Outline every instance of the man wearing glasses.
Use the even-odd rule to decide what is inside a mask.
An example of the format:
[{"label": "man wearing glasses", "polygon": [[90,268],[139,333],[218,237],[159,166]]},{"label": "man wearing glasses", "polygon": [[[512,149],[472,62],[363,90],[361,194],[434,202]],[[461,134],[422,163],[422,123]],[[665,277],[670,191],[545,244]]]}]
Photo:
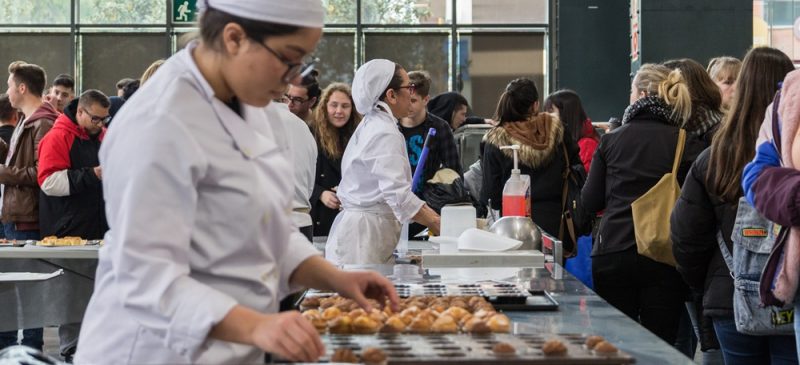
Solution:
[{"label": "man wearing glasses", "polygon": [[312,111],[316,107],[321,91],[317,78],[318,73],[315,69],[303,76],[302,81],[300,85],[289,85],[288,90],[282,99],[284,103],[288,104],[290,111],[308,124],[312,124],[313,115]]},{"label": "man wearing glasses", "polygon": [[[54,126],[39,144],[38,182],[41,188],[39,204],[40,230],[42,236],[76,236],[91,240],[102,239],[108,228],[105,213],[101,180],[102,176],[98,155],[105,130],[104,126],[110,118],[109,113],[110,102],[107,96],[97,90],[87,90],[78,99],[70,102],[56,120]],[[60,326],[59,331],[61,355],[69,359],[75,353],[80,327],[79,323]]]}]

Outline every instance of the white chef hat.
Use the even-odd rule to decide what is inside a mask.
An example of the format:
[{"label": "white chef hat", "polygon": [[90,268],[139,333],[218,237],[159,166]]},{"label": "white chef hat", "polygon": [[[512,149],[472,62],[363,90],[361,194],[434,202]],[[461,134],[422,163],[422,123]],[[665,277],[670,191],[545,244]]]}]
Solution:
[{"label": "white chef hat", "polygon": [[210,7],[232,15],[248,19],[265,22],[292,25],[301,27],[322,28],[324,24],[324,11],[320,0],[197,0],[197,8],[200,13]]},{"label": "white chef hat", "polygon": [[395,71],[395,63],[385,59],[375,59],[366,63],[359,68],[355,74],[352,86],[352,92],[356,110],[363,115],[372,110],[373,106],[377,103],[380,97],[389,85]]}]

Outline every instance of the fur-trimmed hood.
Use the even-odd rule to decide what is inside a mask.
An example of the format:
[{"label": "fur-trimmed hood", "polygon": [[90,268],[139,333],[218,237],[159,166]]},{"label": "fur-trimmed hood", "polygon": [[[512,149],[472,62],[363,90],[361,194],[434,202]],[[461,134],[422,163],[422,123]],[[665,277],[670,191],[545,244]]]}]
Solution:
[{"label": "fur-trimmed hood", "polygon": [[[545,127],[549,129],[547,135],[547,140],[543,149],[537,149],[532,146],[521,141],[514,137],[501,125],[491,129],[484,138],[485,142],[489,143],[498,147],[507,146],[516,144],[520,145],[519,156],[520,163],[535,169],[547,164],[552,160],[563,139],[564,128],[558,117],[552,114],[546,113],[539,113],[528,121],[520,122],[506,122],[509,123],[545,123]],[[513,151],[507,149],[502,151],[506,157],[513,159]]]}]

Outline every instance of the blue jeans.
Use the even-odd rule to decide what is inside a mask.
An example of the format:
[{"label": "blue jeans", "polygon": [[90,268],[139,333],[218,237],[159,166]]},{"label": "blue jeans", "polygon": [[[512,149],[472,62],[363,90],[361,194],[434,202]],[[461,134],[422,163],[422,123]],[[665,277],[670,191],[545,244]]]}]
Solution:
[{"label": "blue jeans", "polygon": [[795,308],[794,325],[795,335],[796,347],[796,351],[800,352],[800,318],[796,315],[800,309],[800,295],[796,295],[795,300]]},{"label": "blue jeans", "polygon": [[736,329],[734,318],[713,318],[713,323],[723,354],[726,365],[750,364],[798,364],[797,350],[795,344],[795,338],[791,336],[756,336],[739,333]]},{"label": "blue jeans", "polygon": [[[23,334],[22,345],[28,346],[37,349],[41,351],[43,348],[43,328],[23,329]],[[5,223],[3,226],[3,230],[7,239],[30,240],[38,240],[40,236],[39,231],[16,231],[14,223]],[[5,332],[0,332],[0,348],[16,345],[17,343],[17,331],[9,331]]]}]

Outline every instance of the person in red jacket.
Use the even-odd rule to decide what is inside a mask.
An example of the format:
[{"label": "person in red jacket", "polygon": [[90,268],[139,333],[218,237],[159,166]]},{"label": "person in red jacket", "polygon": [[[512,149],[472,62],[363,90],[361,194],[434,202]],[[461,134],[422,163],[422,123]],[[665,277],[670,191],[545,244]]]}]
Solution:
[{"label": "person in red jacket", "polygon": [[571,90],[566,90],[557,91],[549,95],[545,102],[544,107],[545,111],[552,113],[558,116],[564,125],[567,133],[569,133],[579,146],[579,155],[582,163],[588,175],[592,157],[599,144],[600,137],[594,128],[583,107],[580,99],[577,93]]},{"label": "person in red jacket", "polygon": [[[42,236],[77,236],[86,239],[102,239],[108,228],[105,213],[98,154],[105,131],[104,124],[108,122],[110,102],[107,96],[96,90],[86,90],[79,98],[68,103],[56,120],[53,127],[39,144],[39,161],[37,181],[41,188],[39,200],[39,213],[40,231]],[[75,352],[80,329],[80,323],[72,323],[59,326],[60,350],[65,359],[70,359]],[[74,289],[65,291],[66,293],[81,293],[80,283],[65,282],[65,285],[72,285]],[[86,262],[81,271],[92,272],[96,269],[96,262]]]}]

